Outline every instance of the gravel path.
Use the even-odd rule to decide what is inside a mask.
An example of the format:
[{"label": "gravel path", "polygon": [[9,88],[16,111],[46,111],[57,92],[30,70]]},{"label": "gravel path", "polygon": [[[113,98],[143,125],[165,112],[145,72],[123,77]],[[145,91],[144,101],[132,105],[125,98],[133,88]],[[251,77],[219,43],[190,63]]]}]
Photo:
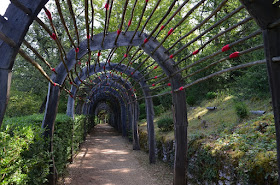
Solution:
[{"label": "gravel path", "polygon": [[84,144],[82,145],[81,150],[74,160],[74,162],[68,166],[68,174],[64,180],[64,184],[83,185],[168,185],[172,184],[172,172],[171,168],[160,162],[156,164],[150,165],[148,162],[148,157],[147,153],[140,151],[132,151],[132,144],[130,143],[118,133],[110,126],[106,124],[96,125],[93,132],[89,134]]}]

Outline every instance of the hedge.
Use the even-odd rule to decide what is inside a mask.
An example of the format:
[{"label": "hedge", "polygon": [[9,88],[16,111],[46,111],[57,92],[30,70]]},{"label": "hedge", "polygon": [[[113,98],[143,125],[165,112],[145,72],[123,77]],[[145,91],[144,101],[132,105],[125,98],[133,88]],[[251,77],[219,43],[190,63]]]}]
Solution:
[{"label": "hedge", "polygon": [[[40,127],[44,116],[41,114],[35,114],[35,115],[19,117],[7,118],[4,120],[0,130],[0,185],[11,184],[47,184],[47,177],[49,173],[49,164],[51,156],[47,150],[49,141],[43,140],[42,135],[43,129]],[[80,143],[84,141],[86,134],[94,125],[92,120],[85,116],[77,116],[73,122],[67,115],[58,114],[56,120],[54,138],[54,153],[56,166],[59,176],[63,175],[67,164],[71,161],[72,156],[79,148]]]}]

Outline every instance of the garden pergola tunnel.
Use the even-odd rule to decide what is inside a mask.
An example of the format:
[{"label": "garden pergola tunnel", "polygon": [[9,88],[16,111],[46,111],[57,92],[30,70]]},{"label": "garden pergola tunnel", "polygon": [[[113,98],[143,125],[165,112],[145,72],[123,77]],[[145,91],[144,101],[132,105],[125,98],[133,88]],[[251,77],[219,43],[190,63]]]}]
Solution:
[{"label": "garden pergola tunnel", "polygon": [[[137,101],[144,99],[146,104],[147,122],[149,142],[149,158],[151,163],[155,163],[155,140],[153,120],[154,115],[152,98],[167,94],[172,94],[172,108],[174,120],[175,148],[174,177],[174,185],[186,184],[186,161],[187,139],[186,100],[185,90],[191,86],[224,73],[259,64],[267,63],[275,120],[277,140],[278,167],[280,170],[280,101],[279,97],[280,86],[279,82],[280,76],[280,51],[278,47],[280,40],[280,19],[279,3],[272,0],[239,0],[243,4],[219,19],[217,15],[221,14],[221,9],[227,6],[228,0],[223,0],[201,21],[197,25],[192,25],[188,32],[179,36],[174,40],[168,40],[172,34],[178,30],[182,31],[186,28],[183,23],[207,0],[202,0],[198,2],[180,1],[175,0],[170,3],[169,7],[165,9],[160,21],[156,23],[151,23],[152,18],[157,14],[161,0],[149,6],[148,0],[138,5],[136,0],[129,4],[130,0],[124,0],[119,25],[114,27],[115,31],[109,33],[110,18],[114,12],[114,0],[105,2],[105,16],[103,32],[95,34],[93,22],[94,14],[89,15],[89,10],[94,11],[93,0],[84,2],[85,22],[85,30],[84,39],[80,38],[76,20],[71,0],[66,0],[69,7],[69,14],[73,21],[76,37],[71,36],[61,12],[61,5],[59,0],[55,1],[61,24],[68,36],[73,48],[66,52],[60,39],[50,13],[44,6],[49,0],[12,0],[4,16],[0,16],[0,53],[1,57],[0,68],[0,123],[2,123],[8,101],[12,70],[15,58],[18,53],[26,60],[36,67],[49,82],[45,114],[42,127],[46,128],[45,137],[53,138],[55,120],[61,91],[65,90],[69,95],[67,110],[69,116],[74,117],[74,104],[77,97],[77,90],[81,90],[80,86],[86,86],[84,93],[85,97],[82,113],[95,114],[95,110],[100,102],[108,101],[115,116],[116,125],[125,136],[126,128],[132,128],[134,135],[134,148],[138,150],[137,122],[139,109]],[[32,44],[28,43],[25,38],[27,32],[33,22],[37,22],[51,37],[57,46],[60,57],[61,63],[54,68],[44,59]],[[258,24],[260,30],[255,30],[248,36],[234,40],[229,43],[223,43],[225,47],[219,48],[216,52],[195,60],[198,54],[203,52],[204,48],[210,47],[210,43],[215,41],[224,34],[253,20]],[[224,61],[229,60],[265,48],[266,59],[228,67],[191,81],[185,81],[191,77]],[[253,46],[242,51],[236,51],[225,57],[221,57],[208,65],[191,73],[182,73],[207,60],[211,60],[227,51],[261,34],[263,35],[264,45]],[[20,47],[23,43],[28,48],[54,72],[49,77],[41,66]],[[223,23],[245,9],[249,13],[247,17],[234,25],[226,28],[222,27]],[[193,51],[191,45],[201,39],[214,28],[222,28],[219,33],[201,43],[200,47]],[[122,57],[119,61],[114,61],[114,52],[121,47],[127,48]],[[46,12],[49,22],[48,26],[37,16],[43,8]],[[161,94],[152,94],[156,89],[171,86],[171,90]],[[101,52],[106,51],[110,52],[105,62],[101,62]],[[86,60],[87,62],[84,68],[78,67],[81,60]],[[142,11],[139,15],[135,15],[134,9],[140,7]],[[179,19],[173,19],[179,12],[185,15]],[[138,85],[143,93],[143,97],[136,96],[139,92]],[[161,74],[156,76],[152,74],[157,70],[161,70]],[[163,44],[171,42],[170,47],[166,49]],[[143,15],[150,9],[144,23]],[[148,24],[154,25],[151,30],[146,29]],[[206,25],[215,15],[217,19]],[[188,54],[178,55],[186,49]],[[126,20],[126,14],[131,14],[130,19]],[[92,64],[92,57],[95,53],[97,55]],[[127,8],[131,4],[131,12],[127,12]],[[144,60],[139,60],[141,55],[146,56]],[[174,21],[173,27],[168,26],[172,21]],[[71,83],[71,91],[66,88]],[[135,27],[130,31],[135,20]],[[123,22],[127,22],[126,30]],[[154,61],[147,64],[148,59]],[[121,110],[115,111],[119,105]],[[134,61],[136,65],[131,68]],[[133,17],[138,16],[134,21]],[[180,6],[175,6],[177,2]],[[120,113],[120,117],[115,115]],[[126,117],[130,117],[129,122]]]}]

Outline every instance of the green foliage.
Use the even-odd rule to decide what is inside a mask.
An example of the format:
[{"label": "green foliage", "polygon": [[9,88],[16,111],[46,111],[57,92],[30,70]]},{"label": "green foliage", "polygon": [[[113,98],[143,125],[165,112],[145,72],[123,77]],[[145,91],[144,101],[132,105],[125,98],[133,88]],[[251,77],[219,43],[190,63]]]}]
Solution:
[{"label": "green foliage", "polygon": [[12,91],[8,106],[7,107],[6,113],[5,115],[9,117],[22,116],[38,113],[41,103],[40,97],[36,95],[31,92],[24,92],[16,91]]},{"label": "green foliage", "polygon": [[[43,119],[43,115],[36,114],[36,115],[20,117],[6,118],[3,122],[0,132],[0,148],[4,148],[0,150],[0,184],[36,184],[40,185],[47,182],[47,176],[49,173],[49,163],[52,155],[48,152],[49,144],[50,142],[43,139],[41,125]],[[77,116],[74,121],[64,114],[58,114],[56,120],[54,138],[54,155],[56,167],[59,175],[63,175],[65,168],[71,157],[79,148],[79,144],[83,141],[87,132],[93,125],[93,123],[89,117],[83,116]]]},{"label": "green foliage", "polygon": [[161,105],[160,98],[161,97],[155,97],[151,100],[153,100],[154,107],[155,106]]},{"label": "green foliage", "polygon": [[143,103],[139,105],[140,112],[139,119],[141,120],[146,118],[146,114],[145,103]]},{"label": "green foliage", "polygon": [[157,105],[159,106],[154,106],[154,111],[155,115],[159,115],[164,112],[164,107],[161,105]]},{"label": "green foliage", "polygon": [[40,125],[41,125],[42,117],[41,115],[32,115],[34,116],[18,117],[5,119],[1,128],[0,133],[1,146],[0,155],[1,162],[0,163],[0,184],[42,184],[46,182],[46,178],[48,174],[49,170],[49,162],[50,154],[46,150],[46,143],[41,136],[42,131]]},{"label": "green foliage", "polygon": [[255,66],[251,68],[245,73],[236,78],[234,89],[235,94],[243,98],[259,97],[261,98],[270,96],[269,89],[269,85],[268,81],[267,70],[265,65],[258,65],[260,66]]},{"label": "green foliage", "polygon": [[[166,94],[168,95],[165,95],[158,97],[161,104],[164,108],[166,110],[170,109],[172,105],[172,96],[170,94]],[[164,93],[170,91],[170,89],[165,89],[160,92],[160,93]]]},{"label": "green foliage", "polygon": [[242,184],[277,184],[278,175],[277,172],[277,162],[276,135],[273,115],[269,114],[248,122],[237,125],[229,135],[229,131],[220,132],[214,137],[208,137],[204,135],[195,135],[188,140],[188,158],[189,164],[188,169],[191,174],[194,184],[205,184],[205,182],[217,183],[224,180],[225,175],[231,178],[230,182],[234,184],[238,182]]},{"label": "green foliage", "polygon": [[208,92],[206,95],[206,99],[211,100],[209,99],[214,99],[217,95],[217,93],[213,92]]},{"label": "green foliage", "polygon": [[247,105],[243,102],[239,102],[235,103],[235,109],[236,113],[239,117],[240,118],[242,119],[247,117],[248,115],[248,110]]},{"label": "green foliage", "polygon": [[190,104],[188,105],[192,106],[196,103],[196,99],[195,96],[189,95],[191,96],[187,96],[186,100],[187,104]]},{"label": "green foliage", "polygon": [[128,130],[127,135],[128,138],[131,143],[133,140],[133,131],[132,130]]},{"label": "green foliage", "polygon": [[192,140],[189,145],[188,148],[188,161],[192,160],[193,161],[189,163],[188,167],[188,171],[193,175],[195,175],[195,179],[191,179],[197,183],[202,183],[206,181],[207,182],[217,182],[217,180],[219,176],[219,166],[220,168],[222,162],[217,156],[211,155],[211,153],[208,148],[205,148],[200,145],[200,141],[198,140]]},{"label": "green foliage", "polygon": [[238,174],[240,179],[243,179],[244,183],[242,184],[277,184],[277,164],[276,139],[276,135],[273,115],[269,114],[256,119],[249,122],[244,123],[235,128],[233,134],[229,135],[225,133],[222,133],[220,138],[208,145],[212,147],[212,153],[218,153],[221,151],[225,151],[232,162],[235,166],[236,174]]},{"label": "green foliage", "polygon": [[173,119],[170,117],[164,117],[160,118],[157,122],[158,128],[163,131],[165,132],[170,131],[172,130],[174,125],[173,123]]}]

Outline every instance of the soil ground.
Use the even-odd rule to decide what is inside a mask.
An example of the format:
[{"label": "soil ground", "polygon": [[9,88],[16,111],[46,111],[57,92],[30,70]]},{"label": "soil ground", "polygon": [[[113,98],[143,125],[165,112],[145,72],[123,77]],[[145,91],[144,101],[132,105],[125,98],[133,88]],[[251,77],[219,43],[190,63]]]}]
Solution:
[{"label": "soil ground", "polygon": [[68,166],[66,178],[65,176],[62,184],[83,185],[168,185],[172,184],[172,179],[173,175],[171,167],[161,162],[157,162],[156,164],[149,164],[148,158],[148,154],[142,151],[136,151],[132,150],[132,144],[127,141],[127,138],[123,138],[120,134],[107,124],[101,124],[96,126],[92,132],[88,136],[86,140],[81,147],[81,150],[75,158],[72,164]]}]

